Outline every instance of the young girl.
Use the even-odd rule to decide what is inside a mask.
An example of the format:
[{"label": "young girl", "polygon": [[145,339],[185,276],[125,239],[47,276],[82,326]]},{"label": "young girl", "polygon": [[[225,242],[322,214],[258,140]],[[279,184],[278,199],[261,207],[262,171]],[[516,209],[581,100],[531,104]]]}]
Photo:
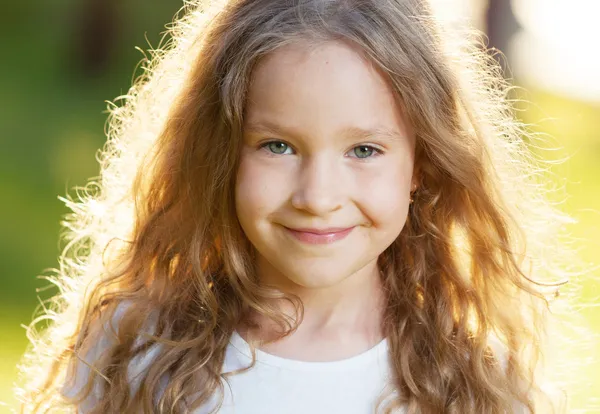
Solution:
[{"label": "young girl", "polygon": [[70,235],[57,280],[62,292],[45,316],[55,323],[36,340],[23,366],[30,379],[22,393],[24,412],[70,407],[85,413],[375,413],[547,413],[560,410],[536,373],[547,306],[546,294],[561,272],[549,259],[561,251],[553,236],[564,218],[542,198],[534,164],[522,138],[526,132],[513,120],[497,68],[480,48],[454,42],[457,32],[444,32],[422,0],[236,0],[211,5],[193,3],[172,30],[173,42],[146,66],[146,77],[136,83],[123,106],[113,109],[100,177],[79,200],[66,200],[74,212],[67,224]]}]

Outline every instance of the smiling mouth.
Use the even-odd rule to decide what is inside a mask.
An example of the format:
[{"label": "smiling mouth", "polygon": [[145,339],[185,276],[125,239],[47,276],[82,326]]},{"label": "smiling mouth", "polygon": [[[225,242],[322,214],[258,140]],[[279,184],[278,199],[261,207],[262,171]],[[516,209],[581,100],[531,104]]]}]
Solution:
[{"label": "smiling mouth", "polygon": [[302,242],[308,244],[330,244],[345,238],[351,233],[354,227],[344,228],[311,229],[305,228],[299,229],[295,229],[284,227],[293,237]]}]

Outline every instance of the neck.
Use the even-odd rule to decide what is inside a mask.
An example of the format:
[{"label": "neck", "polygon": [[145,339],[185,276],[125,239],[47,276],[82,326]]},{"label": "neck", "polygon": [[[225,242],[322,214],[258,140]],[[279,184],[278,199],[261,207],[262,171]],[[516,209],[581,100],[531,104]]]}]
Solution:
[{"label": "neck", "polygon": [[[255,330],[242,330],[243,336],[249,336],[263,343],[273,341],[261,347],[268,351],[283,356],[308,360],[336,358],[354,355],[367,350],[383,339],[382,318],[385,303],[381,278],[376,260],[337,284],[332,286],[312,288],[301,286],[277,275],[275,271],[265,266],[261,268],[260,276],[263,283],[275,287],[283,292],[297,296],[303,304],[303,314],[301,319],[297,317],[295,308],[289,301],[278,300],[274,303],[277,309],[285,315],[297,321],[297,329],[283,339],[273,340],[282,334],[266,316],[255,314],[250,316],[259,328]],[[328,357],[327,349],[332,350],[333,354]],[[325,348],[320,350],[319,343]]]}]

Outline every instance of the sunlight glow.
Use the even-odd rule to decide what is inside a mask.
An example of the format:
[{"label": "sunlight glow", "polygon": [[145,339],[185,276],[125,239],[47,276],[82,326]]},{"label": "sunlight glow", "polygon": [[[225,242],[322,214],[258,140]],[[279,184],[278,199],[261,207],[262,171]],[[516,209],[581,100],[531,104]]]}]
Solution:
[{"label": "sunlight glow", "polygon": [[600,26],[597,19],[600,14],[600,0],[513,0],[513,7],[516,17],[524,28],[513,40],[510,52],[514,58],[512,66],[516,75],[520,78],[535,85],[576,98],[600,102],[600,54],[598,50],[600,43]]},{"label": "sunlight glow", "polygon": [[482,29],[483,27],[483,20],[485,9],[487,2],[484,0],[430,0],[430,4],[435,14],[444,21],[457,22],[467,22],[476,27]]}]

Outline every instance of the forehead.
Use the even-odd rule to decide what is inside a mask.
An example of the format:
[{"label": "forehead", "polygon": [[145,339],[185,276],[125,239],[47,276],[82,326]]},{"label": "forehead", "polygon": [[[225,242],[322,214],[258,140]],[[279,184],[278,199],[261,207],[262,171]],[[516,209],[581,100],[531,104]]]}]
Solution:
[{"label": "forehead", "polygon": [[279,48],[261,60],[253,72],[249,88],[245,114],[245,128],[261,125],[283,125],[311,136],[327,136],[343,130],[379,130],[406,136],[410,134],[409,128],[402,115],[399,104],[385,76],[355,48],[348,44],[340,42],[310,43],[306,41],[300,41]]}]

